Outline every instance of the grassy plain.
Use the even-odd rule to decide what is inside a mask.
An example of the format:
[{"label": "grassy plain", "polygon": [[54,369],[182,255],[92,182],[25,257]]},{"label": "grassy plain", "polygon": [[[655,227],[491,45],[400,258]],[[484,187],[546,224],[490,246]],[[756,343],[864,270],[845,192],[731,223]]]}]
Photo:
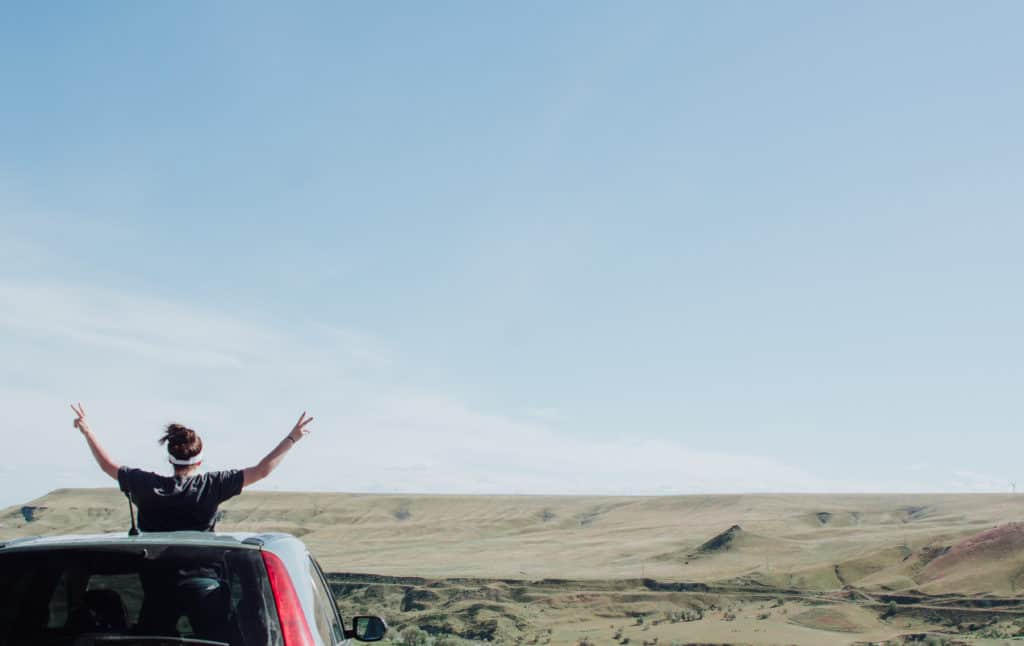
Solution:
[{"label": "grassy plain", "polygon": [[[328,571],[345,613],[382,613],[397,631],[413,625],[434,635],[450,634],[477,641],[566,644],[658,643],[847,644],[920,639],[922,643],[1005,643],[1024,628],[1024,523],[1024,495],[742,495],[645,497],[434,496],[284,493],[247,493],[226,504],[219,529],[227,531],[283,531],[300,535]],[[113,490],[60,490],[0,514],[0,537],[124,530],[128,523],[126,500]]]}]

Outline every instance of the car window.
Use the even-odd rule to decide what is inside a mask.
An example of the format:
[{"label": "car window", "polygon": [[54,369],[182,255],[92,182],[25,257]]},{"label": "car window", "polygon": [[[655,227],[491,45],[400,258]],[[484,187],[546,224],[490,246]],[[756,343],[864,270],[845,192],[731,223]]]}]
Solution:
[{"label": "car window", "polygon": [[0,646],[75,643],[80,635],[141,636],[159,635],[202,639],[234,646],[280,646],[281,640],[276,610],[259,551],[188,546],[158,546],[141,549],[74,549],[0,554]]},{"label": "car window", "polygon": [[324,643],[333,645],[345,640],[344,631],[333,596],[319,567],[311,557],[309,563],[310,576],[313,587],[315,604],[314,608],[317,630]]}]

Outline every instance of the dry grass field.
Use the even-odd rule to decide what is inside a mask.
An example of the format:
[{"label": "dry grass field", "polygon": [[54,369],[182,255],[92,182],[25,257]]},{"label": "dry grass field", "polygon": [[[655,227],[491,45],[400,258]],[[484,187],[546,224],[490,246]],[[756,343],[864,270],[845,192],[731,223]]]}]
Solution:
[{"label": "dry grass field", "polygon": [[[455,635],[467,640],[508,643],[595,644],[810,644],[901,643],[1006,643],[1024,628],[1024,496],[1000,495],[750,495],[637,497],[435,496],[275,493],[247,493],[225,505],[219,530],[284,531],[301,536],[329,572],[344,611],[383,613],[397,634],[413,625],[434,636]],[[115,490],[60,490],[1,514],[0,537],[124,530],[128,523],[126,501]]]}]

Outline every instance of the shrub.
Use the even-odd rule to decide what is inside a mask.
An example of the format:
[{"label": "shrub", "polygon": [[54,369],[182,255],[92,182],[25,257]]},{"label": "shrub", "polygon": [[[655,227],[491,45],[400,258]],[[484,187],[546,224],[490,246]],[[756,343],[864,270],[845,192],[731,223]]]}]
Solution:
[{"label": "shrub", "polygon": [[401,646],[428,646],[430,642],[430,637],[426,632],[415,626],[408,626],[400,632],[400,638],[398,642]]},{"label": "shrub", "polygon": [[884,614],[882,618],[887,619],[894,616],[897,612],[897,605],[894,601],[890,601]]}]

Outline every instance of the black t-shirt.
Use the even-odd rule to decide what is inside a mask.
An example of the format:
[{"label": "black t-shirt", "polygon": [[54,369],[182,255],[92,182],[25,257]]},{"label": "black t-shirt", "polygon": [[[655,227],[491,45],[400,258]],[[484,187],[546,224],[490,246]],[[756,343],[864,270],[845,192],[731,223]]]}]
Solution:
[{"label": "black t-shirt", "polygon": [[135,468],[121,467],[118,471],[118,480],[121,490],[130,495],[138,510],[138,525],[141,532],[153,532],[191,530],[200,531],[214,531],[219,504],[241,493],[243,485],[243,471],[233,470],[197,474],[185,477],[165,476]]}]

